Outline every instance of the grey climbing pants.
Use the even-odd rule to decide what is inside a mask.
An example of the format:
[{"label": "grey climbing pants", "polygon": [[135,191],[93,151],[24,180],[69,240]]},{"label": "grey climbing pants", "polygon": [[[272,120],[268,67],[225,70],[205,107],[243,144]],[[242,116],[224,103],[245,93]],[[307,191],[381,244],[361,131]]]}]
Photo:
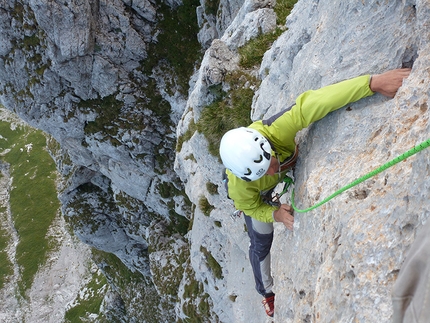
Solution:
[{"label": "grey climbing pants", "polygon": [[419,229],[416,238],[411,247],[401,268],[394,286],[392,298],[393,304],[393,323],[426,323],[430,322],[430,217],[424,226]]},{"label": "grey climbing pants", "polygon": [[267,223],[261,222],[249,216],[245,215],[245,220],[247,227],[250,240],[249,255],[251,264],[258,293],[264,296],[266,294],[272,292],[273,283],[273,279],[271,275],[271,266],[270,251],[273,239],[273,232],[274,230],[273,223]]}]

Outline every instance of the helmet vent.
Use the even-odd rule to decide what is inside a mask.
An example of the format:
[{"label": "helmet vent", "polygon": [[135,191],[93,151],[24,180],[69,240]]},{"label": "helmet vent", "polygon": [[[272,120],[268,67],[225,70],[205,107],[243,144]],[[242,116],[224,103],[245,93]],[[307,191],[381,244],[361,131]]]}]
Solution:
[{"label": "helmet vent", "polygon": [[258,156],[261,157],[257,160],[254,160],[255,163],[261,163],[263,159],[263,156],[262,155]]},{"label": "helmet vent", "polygon": [[[260,147],[263,152],[264,158],[267,158],[265,159],[270,160],[271,158],[271,157],[270,153],[269,153],[265,151],[263,145],[264,147],[264,143],[262,143],[261,142]],[[261,158],[261,155],[260,156]]]},{"label": "helmet vent", "polygon": [[250,175],[251,175],[252,172],[251,169],[247,168],[247,172],[243,174],[247,176]]}]

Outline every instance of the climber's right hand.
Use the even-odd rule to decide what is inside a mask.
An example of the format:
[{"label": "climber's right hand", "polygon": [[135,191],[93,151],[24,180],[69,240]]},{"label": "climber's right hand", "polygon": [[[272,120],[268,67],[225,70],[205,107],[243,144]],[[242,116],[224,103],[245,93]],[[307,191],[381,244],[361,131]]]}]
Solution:
[{"label": "climber's right hand", "polygon": [[293,230],[294,220],[293,211],[292,207],[286,204],[281,204],[280,208],[279,209],[274,211],[273,213],[273,217],[276,222],[282,222],[285,226],[288,229],[292,231]]},{"label": "climber's right hand", "polygon": [[396,69],[392,70],[379,74],[372,75],[369,86],[372,91],[380,93],[388,97],[393,98],[395,95],[399,87],[402,85],[403,79],[407,78],[411,72],[411,68],[402,68],[400,69]]}]

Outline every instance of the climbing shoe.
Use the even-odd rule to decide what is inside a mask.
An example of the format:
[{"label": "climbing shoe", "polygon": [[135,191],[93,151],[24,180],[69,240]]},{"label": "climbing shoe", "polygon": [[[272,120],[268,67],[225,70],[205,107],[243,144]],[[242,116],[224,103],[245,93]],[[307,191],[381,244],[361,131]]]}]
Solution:
[{"label": "climbing shoe", "polygon": [[273,317],[274,315],[274,306],[275,294],[273,293],[268,293],[270,294],[266,294],[262,302],[263,305],[268,316]]}]

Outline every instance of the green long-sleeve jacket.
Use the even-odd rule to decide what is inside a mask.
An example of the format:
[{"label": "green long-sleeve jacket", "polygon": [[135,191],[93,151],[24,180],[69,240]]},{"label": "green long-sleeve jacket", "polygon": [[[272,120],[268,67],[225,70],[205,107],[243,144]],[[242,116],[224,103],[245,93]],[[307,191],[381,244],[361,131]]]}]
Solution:
[{"label": "green long-sleeve jacket", "polygon": [[[369,85],[370,79],[369,75],[362,76],[324,87],[318,90],[311,90],[303,93],[296,100],[295,104],[289,109],[278,114],[267,120],[260,120],[252,123],[249,127],[257,130],[269,140],[277,154],[281,162],[287,159],[294,154],[295,148],[295,137],[297,132],[302,129],[308,127],[311,123],[321,119],[329,113],[357,100],[375,94],[370,89]],[[273,222],[273,211],[278,208],[262,202],[261,193],[274,188],[282,177],[277,174],[272,176],[266,175],[257,180],[249,182],[243,180],[237,177],[227,170],[226,173],[228,177],[228,195],[234,202],[236,209],[241,210],[246,214],[262,222]]]}]

